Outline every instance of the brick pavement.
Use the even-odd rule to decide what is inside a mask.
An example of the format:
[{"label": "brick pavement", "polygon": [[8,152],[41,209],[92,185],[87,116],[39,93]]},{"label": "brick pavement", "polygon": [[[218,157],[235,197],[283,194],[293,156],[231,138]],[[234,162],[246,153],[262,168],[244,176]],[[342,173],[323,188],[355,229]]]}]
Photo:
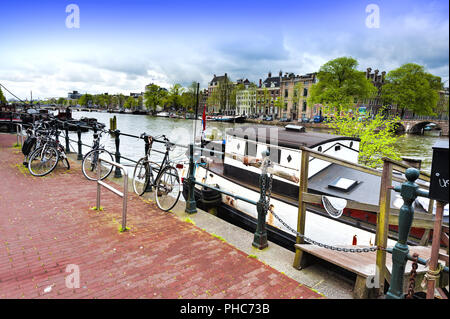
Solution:
[{"label": "brick pavement", "polygon": [[[45,177],[32,177],[22,163],[23,157],[20,150],[12,147],[16,140],[14,135],[0,134],[0,298],[180,298],[188,299],[195,298],[259,298],[287,299],[294,298],[322,298],[322,296],[281,273],[193,225],[178,219],[172,214],[160,211],[154,204],[146,202],[134,194],[129,194],[127,220],[128,232],[121,233],[117,230],[121,224],[121,199],[107,190],[102,190],[102,204],[104,211],[96,211],[89,209],[96,204],[96,184],[85,179],[81,172],[79,163],[71,161],[73,168],[67,172],[59,163],[57,170]],[[74,275],[67,265],[77,265],[80,273],[80,288],[67,288],[66,281]]]}]

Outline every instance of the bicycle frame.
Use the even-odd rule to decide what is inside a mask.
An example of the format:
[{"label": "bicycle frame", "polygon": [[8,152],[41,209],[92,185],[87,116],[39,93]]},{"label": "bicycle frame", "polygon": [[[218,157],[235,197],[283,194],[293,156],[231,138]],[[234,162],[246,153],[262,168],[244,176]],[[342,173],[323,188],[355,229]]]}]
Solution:
[{"label": "bicycle frame", "polygon": [[[147,184],[144,192],[149,192],[153,191],[153,187],[156,187],[155,183],[158,179],[162,173],[163,169],[170,163],[169,156],[170,147],[168,141],[166,141],[166,150],[164,153],[164,157],[160,165],[159,164],[159,169],[157,174],[155,178],[153,178],[152,170],[154,170],[150,164],[151,163],[150,159],[150,155],[152,150],[152,145],[153,141],[151,136],[145,136],[146,164],[147,164],[150,170],[146,170],[147,176]],[[161,151],[153,150],[154,151],[162,153]]]}]

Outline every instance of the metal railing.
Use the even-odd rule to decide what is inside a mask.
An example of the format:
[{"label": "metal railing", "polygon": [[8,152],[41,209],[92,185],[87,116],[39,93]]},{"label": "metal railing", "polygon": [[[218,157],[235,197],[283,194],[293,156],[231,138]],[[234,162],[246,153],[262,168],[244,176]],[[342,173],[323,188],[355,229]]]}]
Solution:
[{"label": "metal railing", "polygon": [[[23,146],[23,125],[18,123],[16,123],[17,140],[17,145]],[[19,136],[20,134],[20,139],[21,143],[19,145]]]},{"label": "metal railing", "polygon": [[[122,226],[120,230],[122,232],[127,230],[126,226],[127,208],[128,183],[128,174],[124,166],[112,161],[106,160],[108,159],[103,159],[99,157],[97,167],[99,167],[98,171],[97,190],[96,210],[100,210],[101,185],[102,186],[119,196],[123,198],[122,217]],[[102,161],[119,168],[123,170],[124,174],[124,186],[123,193],[111,186],[100,180],[101,178],[101,163]]]}]

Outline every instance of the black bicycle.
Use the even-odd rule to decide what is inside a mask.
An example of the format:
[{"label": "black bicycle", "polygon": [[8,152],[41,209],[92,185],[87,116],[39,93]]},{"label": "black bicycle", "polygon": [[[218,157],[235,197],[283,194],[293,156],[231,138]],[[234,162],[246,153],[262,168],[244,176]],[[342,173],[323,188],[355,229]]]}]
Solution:
[{"label": "black bicycle", "polygon": [[[154,138],[145,134],[141,135],[145,142],[145,156],[138,161],[135,167],[133,175],[133,187],[135,192],[141,197],[145,192],[149,192],[155,190],[155,198],[157,205],[161,210],[168,211],[174,207],[178,201],[181,191],[181,185],[178,171],[169,158],[169,152],[176,146],[163,135]],[[165,145],[166,152],[155,150],[152,151],[158,152],[165,155],[160,163],[153,161],[152,162],[150,157],[154,140],[155,139],[162,138]]]},{"label": "black bicycle", "polygon": [[31,154],[29,158],[28,164],[28,168],[31,174],[35,176],[44,176],[48,174],[54,170],[59,161],[61,161],[67,169],[70,169],[70,165],[63,146],[60,143],[58,137],[60,132],[54,122],[50,122],[51,128],[41,137],[42,141],[42,145],[34,150]]},{"label": "black bicycle", "polygon": [[113,155],[108,151],[100,143],[102,135],[105,132],[96,126],[94,129],[92,150],[87,153],[84,157],[82,161],[82,171],[84,175],[87,179],[95,181],[99,179],[98,176],[98,171],[100,168],[100,180],[107,178],[113,170],[113,165],[106,162],[99,163],[99,159],[106,159],[113,162]]}]

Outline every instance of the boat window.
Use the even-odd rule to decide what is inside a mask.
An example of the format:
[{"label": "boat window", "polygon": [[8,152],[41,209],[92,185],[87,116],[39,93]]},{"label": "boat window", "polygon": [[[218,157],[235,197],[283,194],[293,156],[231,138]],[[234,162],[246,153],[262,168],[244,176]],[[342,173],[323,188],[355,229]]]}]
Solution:
[{"label": "boat window", "polygon": [[353,141],[351,141],[349,146],[350,148],[353,147]]},{"label": "boat window", "polygon": [[320,145],[317,150],[319,151],[317,152],[322,152],[322,147]]},{"label": "boat window", "polygon": [[337,151],[341,149],[341,146],[340,145],[336,145],[335,147],[335,151]]},{"label": "boat window", "polygon": [[341,177],[340,177],[336,179],[330,184],[328,184],[328,187],[334,188],[339,190],[347,192],[348,191],[352,188],[358,183],[357,181]]}]

